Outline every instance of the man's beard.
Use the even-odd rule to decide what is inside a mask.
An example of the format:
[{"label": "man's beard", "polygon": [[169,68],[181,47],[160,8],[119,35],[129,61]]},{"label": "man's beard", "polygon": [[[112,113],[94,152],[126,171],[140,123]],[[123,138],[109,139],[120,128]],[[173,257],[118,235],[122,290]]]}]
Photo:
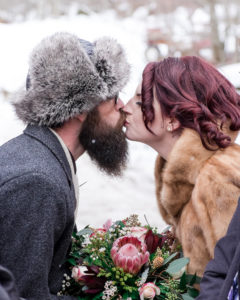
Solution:
[{"label": "man's beard", "polygon": [[83,124],[82,130],[79,136],[80,142],[84,148],[88,153],[91,159],[97,163],[98,167],[109,175],[116,176],[122,175],[123,168],[125,169],[128,156],[128,146],[122,127],[126,117],[122,114],[120,119],[118,123],[115,127],[110,126],[103,120],[101,118],[97,109],[95,109],[88,114],[86,119]]}]

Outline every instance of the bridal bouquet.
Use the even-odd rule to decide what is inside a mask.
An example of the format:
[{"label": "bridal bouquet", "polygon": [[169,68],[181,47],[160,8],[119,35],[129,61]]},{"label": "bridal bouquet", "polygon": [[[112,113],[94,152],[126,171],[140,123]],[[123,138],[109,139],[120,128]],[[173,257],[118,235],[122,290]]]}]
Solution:
[{"label": "bridal bouquet", "polygon": [[137,215],[131,215],[130,217],[113,223],[110,219],[104,224],[102,228],[95,229],[88,226],[74,235],[73,240],[72,247],[68,261],[71,265],[71,277],[66,274],[59,295],[71,295],[86,300],[91,299],[96,300],[101,299],[105,300],[124,299],[132,300],[137,299],[170,299],[168,300],[180,299],[189,300],[197,297],[198,291],[192,286],[196,283],[199,283],[199,278],[195,275],[190,275],[185,273],[186,266],[189,262],[188,258],[182,256],[181,248],[176,239],[168,227],[164,232],[159,233],[149,225],[143,226],[139,223]]}]

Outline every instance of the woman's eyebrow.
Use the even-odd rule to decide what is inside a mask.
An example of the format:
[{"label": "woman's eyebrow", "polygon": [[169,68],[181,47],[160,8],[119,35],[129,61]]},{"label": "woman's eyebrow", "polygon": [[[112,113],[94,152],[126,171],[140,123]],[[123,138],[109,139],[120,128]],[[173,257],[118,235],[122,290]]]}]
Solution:
[{"label": "woman's eyebrow", "polygon": [[136,95],[137,97],[141,97],[142,94],[141,93],[137,93]]}]

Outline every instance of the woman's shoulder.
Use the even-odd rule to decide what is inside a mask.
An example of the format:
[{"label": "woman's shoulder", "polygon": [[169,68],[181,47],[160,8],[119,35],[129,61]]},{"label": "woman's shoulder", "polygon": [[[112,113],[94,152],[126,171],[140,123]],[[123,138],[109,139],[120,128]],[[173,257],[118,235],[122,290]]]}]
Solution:
[{"label": "woman's shoulder", "polygon": [[219,172],[223,175],[229,175],[233,172],[234,172],[234,176],[240,175],[240,145],[234,143],[224,149],[220,149],[213,154],[206,162],[204,169],[210,169],[214,172]]}]

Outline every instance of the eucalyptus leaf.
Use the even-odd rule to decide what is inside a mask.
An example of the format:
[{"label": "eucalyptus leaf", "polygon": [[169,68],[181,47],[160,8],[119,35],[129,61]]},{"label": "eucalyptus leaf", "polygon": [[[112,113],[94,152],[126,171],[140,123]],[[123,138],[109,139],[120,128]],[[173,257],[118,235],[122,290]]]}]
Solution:
[{"label": "eucalyptus leaf", "polygon": [[88,227],[85,227],[85,228],[77,232],[77,236],[89,235],[94,232],[93,231],[93,230]]},{"label": "eucalyptus leaf", "polygon": [[166,227],[162,232],[163,233],[165,233],[170,230],[172,226],[170,225]]},{"label": "eucalyptus leaf", "polygon": [[166,272],[170,274],[171,275],[173,275],[181,271],[189,262],[189,258],[184,257],[182,258],[176,259],[175,261],[171,262],[166,270]]},{"label": "eucalyptus leaf", "polygon": [[165,259],[162,265],[163,266],[170,262],[174,257],[178,255],[177,251],[176,253],[174,253]]},{"label": "eucalyptus leaf", "polygon": [[188,296],[190,295],[186,293],[181,295],[183,299],[184,300],[192,300],[195,299],[190,296]]}]

